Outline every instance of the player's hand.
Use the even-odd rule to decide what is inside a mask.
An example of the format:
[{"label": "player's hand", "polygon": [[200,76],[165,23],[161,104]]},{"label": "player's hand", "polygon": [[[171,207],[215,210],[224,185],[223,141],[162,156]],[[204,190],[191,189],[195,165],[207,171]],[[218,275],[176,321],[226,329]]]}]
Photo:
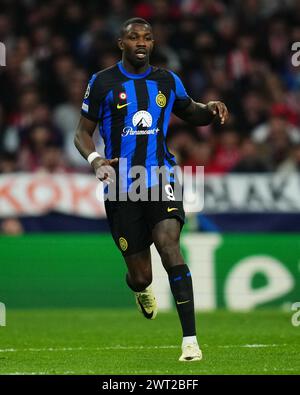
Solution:
[{"label": "player's hand", "polygon": [[117,163],[118,162],[118,158],[111,159],[97,158],[92,162],[92,167],[93,167],[97,178],[104,183],[108,185],[113,182],[114,182],[115,171],[114,167]]},{"label": "player's hand", "polygon": [[224,124],[227,120],[229,116],[229,114],[227,108],[225,104],[219,101],[211,101],[207,103],[207,108],[215,115],[219,114],[218,115],[221,121],[221,124]]}]

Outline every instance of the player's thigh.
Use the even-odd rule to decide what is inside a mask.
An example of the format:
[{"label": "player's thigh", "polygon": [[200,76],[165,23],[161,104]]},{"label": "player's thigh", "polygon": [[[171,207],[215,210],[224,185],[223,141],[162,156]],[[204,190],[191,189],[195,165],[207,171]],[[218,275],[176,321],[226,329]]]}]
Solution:
[{"label": "player's thigh", "polygon": [[178,264],[184,262],[180,252],[179,241],[180,233],[185,221],[185,215],[182,198],[182,194],[177,194],[170,184],[166,188],[162,188],[162,193],[165,193],[159,201],[153,201],[145,202],[144,205],[148,223],[150,227],[153,241],[161,257],[163,264],[168,267],[172,264]]},{"label": "player's thigh", "polygon": [[154,227],[152,231],[152,237],[156,248],[161,258],[162,262],[164,266],[167,271],[173,266],[184,264],[184,260],[180,250],[180,245],[179,241],[181,229],[181,225],[180,221],[176,218],[168,218],[170,219],[165,219],[157,223]]},{"label": "player's thigh", "polygon": [[185,213],[182,199],[176,199],[172,200],[168,200],[152,201],[143,202],[143,205],[148,226],[149,226],[152,232],[156,225],[162,221],[175,218],[180,223],[179,232],[180,232],[184,224],[185,220]]},{"label": "player's thigh", "polygon": [[105,201],[105,207],[109,224],[114,241],[124,257],[138,253],[148,248],[152,242],[151,232],[144,217],[144,212],[140,202],[133,202],[129,201],[121,202],[117,202]]},{"label": "player's thigh", "polygon": [[178,244],[179,246],[179,241],[181,230],[181,222],[177,217],[172,218],[164,219],[156,223],[152,230],[152,237],[155,245],[164,245],[168,244],[174,246]]}]

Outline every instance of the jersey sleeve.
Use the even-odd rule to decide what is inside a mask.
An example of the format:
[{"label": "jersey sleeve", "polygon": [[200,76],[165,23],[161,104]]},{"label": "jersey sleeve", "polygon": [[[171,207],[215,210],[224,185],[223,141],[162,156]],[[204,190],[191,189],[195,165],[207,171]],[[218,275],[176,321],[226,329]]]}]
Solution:
[{"label": "jersey sleeve", "polygon": [[185,88],[180,78],[173,72],[171,72],[175,82],[175,99],[173,107],[173,112],[184,110],[190,103],[192,99],[190,97],[187,93]]},{"label": "jersey sleeve", "polygon": [[84,97],[81,109],[81,114],[86,118],[93,121],[97,122],[100,120],[102,112],[102,102],[103,98],[100,78],[97,74],[93,74],[88,84]]}]

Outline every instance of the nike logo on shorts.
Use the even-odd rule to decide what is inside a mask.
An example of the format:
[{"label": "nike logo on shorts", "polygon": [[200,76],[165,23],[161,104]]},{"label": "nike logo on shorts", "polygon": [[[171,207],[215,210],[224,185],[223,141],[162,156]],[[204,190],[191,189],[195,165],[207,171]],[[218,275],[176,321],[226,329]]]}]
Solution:
[{"label": "nike logo on shorts", "polygon": [[171,212],[175,210],[178,210],[178,208],[172,208],[168,207],[167,210],[169,212]]}]

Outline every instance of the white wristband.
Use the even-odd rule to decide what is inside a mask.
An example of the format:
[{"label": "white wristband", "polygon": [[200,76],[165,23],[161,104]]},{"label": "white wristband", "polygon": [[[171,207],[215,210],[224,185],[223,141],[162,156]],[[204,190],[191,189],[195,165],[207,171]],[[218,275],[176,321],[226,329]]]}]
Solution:
[{"label": "white wristband", "polygon": [[94,159],[98,158],[96,157],[101,157],[99,153],[97,152],[93,152],[88,156],[87,160],[89,163],[91,165]]}]

